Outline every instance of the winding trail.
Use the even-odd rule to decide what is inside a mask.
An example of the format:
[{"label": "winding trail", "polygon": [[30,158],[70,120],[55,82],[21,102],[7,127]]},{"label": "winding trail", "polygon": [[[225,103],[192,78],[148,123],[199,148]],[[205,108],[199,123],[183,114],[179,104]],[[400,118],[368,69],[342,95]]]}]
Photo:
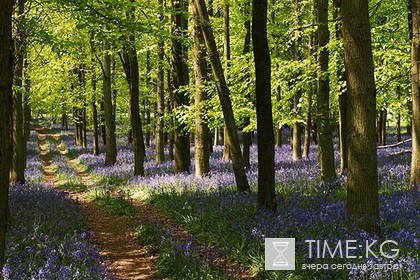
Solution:
[{"label": "winding trail", "polygon": [[[144,216],[139,210],[134,215],[114,215],[100,208],[96,203],[89,201],[86,197],[86,193],[80,192],[65,191],[69,198],[79,205],[83,212],[85,221],[90,229],[93,233],[92,243],[96,246],[111,271],[119,279],[158,279],[155,277],[156,269],[156,262],[157,256],[153,256],[149,255],[146,247],[139,244],[136,239],[135,227]],[[51,159],[46,150],[45,140],[47,135],[52,136],[58,148],[59,135],[46,131],[42,126],[36,129],[39,134],[39,143],[45,174],[45,181],[58,187],[51,165]],[[83,183],[87,186],[92,184],[88,174],[79,170],[76,166],[74,160],[70,160],[70,164],[79,174]],[[64,150],[59,148],[60,152],[63,156],[67,156]]]}]

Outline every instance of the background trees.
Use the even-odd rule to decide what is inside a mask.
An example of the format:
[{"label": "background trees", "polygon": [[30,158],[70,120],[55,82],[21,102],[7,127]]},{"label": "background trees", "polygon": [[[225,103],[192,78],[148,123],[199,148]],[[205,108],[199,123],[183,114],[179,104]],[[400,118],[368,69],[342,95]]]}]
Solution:
[{"label": "background trees", "polygon": [[[376,141],[386,141],[387,125],[394,125],[401,138],[401,127],[409,126],[411,118],[410,101],[416,106],[414,86],[412,99],[409,88],[410,57],[406,54],[410,46],[408,10],[402,0],[372,3],[369,16],[363,23],[372,22],[372,41],[363,41],[367,47],[372,46],[372,65],[356,64],[359,53],[369,49],[353,49],[353,31],[352,22],[343,17],[346,31],[346,67],[358,74],[360,66],[375,75],[376,85],[371,77],[355,90],[356,76],[350,76],[345,81],[343,51],[338,2],[317,1],[268,1],[267,6],[267,20],[255,21],[253,29],[267,25],[267,39],[253,37],[252,44],[264,43],[264,47],[253,47],[251,43],[251,7],[261,3],[216,0],[212,2],[212,12],[206,18],[204,2],[197,0],[197,14],[191,15],[187,1],[134,1],[108,0],[105,4],[100,1],[76,0],[36,1],[28,0],[26,5],[19,1],[24,17],[18,16],[22,23],[16,24],[16,43],[21,36],[25,37],[25,52],[16,52],[15,83],[16,109],[27,104],[19,94],[24,87],[21,68],[26,68],[31,78],[30,104],[34,116],[49,115],[56,119],[69,117],[76,125],[79,145],[85,145],[86,130],[100,127],[102,141],[94,141],[106,145],[106,165],[117,162],[115,133],[130,135],[136,157],[135,175],[142,175],[143,140],[146,146],[156,144],[156,163],[161,164],[172,155],[175,141],[175,173],[190,172],[191,151],[195,152],[197,177],[209,174],[208,157],[212,135],[210,131],[227,129],[223,136],[213,135],[215,144],[229,143],[239,191],[249,190],[245,169],[250,163],[249,147],[254,133],[268,142],[259,142],[261,154],[267,149],[267,156],[258,160],[263,171],[270,172],[267,186],[273,187],[271,166],[264,169],[264,163],[272,163],[271,133],[276,127],[277,145],[292,142],[291,153],[296,161],[301,160],[301,133],[306,130],[304,156],[309,156],[310,136],[318,145],[322,182],[336,177],[336,167],[333,158],[333,144],[339,136],[342,159],[341,168],[344,173],[347,147],[356,152],[349,156],[349,164],[359,164],[362,157],[372,171],[376,164],[373,155]],[[355,92],[369,93],[369,101],[375,116],[369,110],[369,116],[356,115],[361,106],[350,103],[357,101]],[[253,54],[256,61],[265,62],[264,83],[260,83],[260,72],[249,66]],[[356,185],[355,181],[365,170],[349,169],[349,190]],[[366,133],[363,137],[352,134],[360,123]],[[349,105],[344,102],[347,90],[353,92]],[[416,109],[413,109],[413,132],[416,133]],[[194,26],[188,26],[187,21],[192,15],[196,21]],[[351,110],[352,118],[345,120],[347,106]],[[228,46],[225,59],[217,56]],[[227,59],[229,63],[228,76],[220,65],[227,65]],[[371,140],[371,129],[375,130],[378,139]],[[210,71],[207,60],[212,64],[213,77],[206,73]],[[21,111],[16,116],[16,120],[25,116]],[[202,39],[206,42],[207,52],[202,47]],[[269,60],[263,59],[268,53],[272,54]],[[27,52],[27,60],[19,55]],[[16,154],[19,146],[16,142],[14,150]],[[370,149],[364,148],[368,139]],[[23,127],[15,131],[23,134]],[[151,142],[149,135],[155,132]]]}]

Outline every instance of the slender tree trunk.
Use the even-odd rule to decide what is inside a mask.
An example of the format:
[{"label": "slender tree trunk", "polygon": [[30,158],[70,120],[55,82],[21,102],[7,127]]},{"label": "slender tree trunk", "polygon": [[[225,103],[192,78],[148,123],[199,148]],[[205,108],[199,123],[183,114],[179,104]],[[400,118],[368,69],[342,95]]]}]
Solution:
[{"label": "slender tree trunk", "polygon": [[239,139],[237,132],[237,127],[235,123],[232,106],[227,85],[218,53],[216,44],[205,5],[204,0],[193,0],[194,5],[196,6],[199,17],[199,22],[202,29],[208,53],[210,53],[210,60],[218,93],[222,108],[225,124],[228,130],[228,135],[231,145],[231,153],[232,161],[237,187],[238,192],[250,191],[250,190],[245,171],[245,165],[244,165],[240,148]]},{"label": "slender tree trunk", "polygon": [[[296,29],[295,34],[295,38],[293,42],[293,55],[295,61],[299,61],[302,59],[302,55],[300,49],[301,40],[299,35],[300,31],[301,18],[300,5],[300,0],[294,0],[296,18],[295,19],[295,27]],[[301,137],[302,131],[302,125],[299,121],[295,121],[293,125],[293,135],[292,140],[293,156],[293,160],[298,160],[302,158],[302,149],[301,145],[302,139],[301,141],[302,135]],[[293,110],[296,120],[299,116],[300,110],[300,101],[302,94],[300,88],[295,94],[293,98]],[[300,73],[296,74],[296,78],[299,78]]]},{"label": "slender tree trunk", "polygon": [[[339,110],[339,134],[340,156],[340,174],[342,175],[347,170],[348,164],[348,146],[347,141],[348,137],[346,137],[348,124],[347,125],[348,117],[348,104],[347,99],[348,97],[347,88],[344,88],[338,98]],[[340,7],[341,9],[341,0],[334,0],[333,3],[334,8],[333,13],[333,18],[337,19],[341,18]],[[343,37],[342,30],[341,21],[337,21],[335,25],[335,34],[337,39],[342,41]],[[344,83],[346,80],[345,75],[345,71],[342,69],[337,69],[337,76],[340,82]],[[344,61],[344,55],[343,50],[339,50],[339,57],[340,61]]]},{"label": "slender tree trunk", "polygon": [[100,154],[99,147],[99,137],[98,128],[99,130],[98,123],[98,119],[97,106],[95,101],[92,101],[92,110],[93,128],[93,155],[98,155]]},{"label": "slender tree trunk", "polygon": [[[110,49],[110,45],[108,41],[104,39],[103,46],[103,60],[102,65],[103,69],[103,89],[104,111],[105,126],[106,142],[106,148],[105,165],[112,165],[116,163],[117,153],[116,145],[115,126],[115,118],[112,101],[111,84],[111,58],[109,53]],[[110,29],[108,25],[105,25],[105,29],[108,30]]]},{"label": "slender tree trunk", "polygon": [[[303,157],[309,157],[310,151],[311,136],[312,124],[312,98],[314,90],[314,84],[311,80],[308,83],[308,90],[306,102],[307,108],[306,114],[306,118],[305,123],[306,121],[304,141]],[[317,35],[316,31],[310,31],[308,41],[308,72],[311,73],[313,65],[312,57],[315,51],[316,46],[315,42],[319,41],[315,38]],[[312,21],[313,26],[317,21],[317,0],[312,0],[312,9],[311,13]]]},{"label": "slender tree trunk", "polygon": [[[401,142],[401,115],[399,107],[397,110],[396,131],[396,143]],[[396,89],[397,95],[397,99],[400,100],[401,96],[401,90],[399,86],[398,85]]]},{"label": "slender tree trunk", "polygon": [[[164,112],[165,108],[164,99],[164,70],[163,66],[164,60],[164,48],[165,44],[163,38],[164,37],[159,37],[158,40],[157,53],[158,57],[157,76],[157,97],[156,120],[156,156],[155,160],[157,164],[163,163],[165,159],[164,156]],[[158,0],[159,4],[159,21],[163,21],[164,8],[163,4],[163,0]]]},{"label": "slender tree trunk", "polygon": [[[149,147],[150,145],[150,141],[151,135],[150,130],[151,132],[151,111],[150,107],[152,106],[148,99],[144,100],[145,113],[146,127],[147,127],[145,135],[145,147]],[[149,49],[146,53],[146,84],[149,85],[151,84],[151,80],[150,76],[151,70],[150,57],[150,53]]]},{"label": "slender tree trunk", "polygon": [[386,133],[387,115],[387,111],[386,109],[379,111],[381,112],[380,116],[381,120],[381,140],[380,138],[381,145],[386,145]]},{"label": "slender tree trunk", "polygon": [[[132,31],[128,36],[128,41],[130,45],[126,48],[124,55],[121,58],[124,68],[129,86],[129,93],[130,97],[129,102],[129,114],[133,139],[134,155],[134,176],[140,175],[144,175],[144,162],[145,146],[143,141],[142,122],[141,124],[139,101],[139,69],[136,49],[135,48],[135,35]],[[131,20],[135,20],[135,9],[133,6],[127,14],[127,19]],[[130,0],[132,4],[136,0]]]},{"label": "slender tree trunk", "polygon": [[330,93],[328,68],[329,52],[327,46],[329,42],[328,17],[328,0],[318,0],[318,32],[317,30],[319,47],[320,49],[318,57],[318,66],[319,66],[317,82],[317,106],[318,150],[318,154],[321,170],[321,182],[328,183],[336,177],[334,159],[334,152],[332,138],[332,131],[330,123],[330,107],[329,97]]},{"label": "slender tree trunk", "polygon": [[274,138],[271,99],[271,66],[269,49],[267,37],[267,29],[266,25],[267,17],[267,0],[253,0],[252,19],[252,31],[253,47],[256,75],[256,100],[257,120],[258,142],[258,209],[265,210],[272,212],[276,212],[275,187],[274,152]]},{"label": "slender tree trunk", "polygon": [[342,2],[341,12],[343,33],[348,96],[348,110],[352,113],[348,115],[348,173],[347,196],[347,218],[349,226],[353,226],[366,231],[380,233],[379,220],[378,180],[377,165],[376,138],[375,136],[376,94],[373,65],[371,35],[368,5],[368,0],[348,0]]},{"label": "slender tree trunk", "polygon": [[[185,37],[188,27],[187,17],[188,3],[184,0],[180,0],[178,1],[172,0],[172,5],[174,12],[172,18],[174,26],[173,32],[174,38],[172,41],[172,70],[174,90],[174,105],[175,109],[189,104],[188,94],[186,90],[182,90],[182,86],[187,86],[189,83],[188,67],[186,63],[187,53],[187,48],[180,38],[181,37]],[[190,149],[188,133],[184,131],[185,129],[185,124],[179,123],[176,125],[175,136],[175,173],[190,172]]]},{"label": "slender tree trunk", "polygon": [[[13,91],[13,146],[12,163],[10,176],[10,180],[12,184],[20,182],[21,183],[25,183],[25,179],[24,172],[26,159],[24,158],[25,154],[24,127],[23,96],[22,91],[23,86],[24,58],[26,43],[26,36],[21,28],[17,27],[15,38],[15,56],[14,79],[14,84],[16,88]],[[19,0],[16,13],[19,21],[24,13],[24,0]]]},{"label": "slender tree trunk", "polygon": [[[170,70],[169,69],[167,75],[169,98],[167,106],[168,114],[170,116],[174,108],[173,99],[173,90]],[[168,153],[168,157],[169,161],[173,161],[174,159],[174,146],[175,138],[174,133],[172,130],[169,134]],[[169,123],[169,127],[173,127],[174,125],[174,119],[172,116]]]},{"label": "slender tree trunk", "polygon": [[[251,4],[249,0],[246,0],[244,4],[244,15],[246,19],[244,23],[244,43],[243,54],[246,55],[250,52],[251,32],[251,22],[249,18],[250,16],[250,8]],[[250,150],[252,143],[252,131],[243,132],[243,158],[245,166],[248,170],[250,167]],[[244,127],[247,127],[250,123],[250,117],[244,117]],[[246,98],[249,100],[251,99],[251,96],[248,94]]]},{"label": "slender tree trunk", "polygon": [[[31,109],[30,104],[30,89],[31,85],[30,82],[30,78],[27,70],[28,66],[27,59],[24,59],[23,82],[23,88],[24,92],[23,101],[23,125],[24,143],[24,147],[23,149],[24,153],[23,157],[24,161],[24,169],[26,169],[27,165],[27,144],[29,140],[30,134]],[[26,58],[26,54],[25,52],[25,56]]]},{"label": "slender tree trunk", "polygon": [[12,19],[13,1],[1,1],[0,4],[0,87],[0,161],[0,269],[5,265],[5,251],[7,224],[9,211],[8,207],[9,179],[9,174],[11,165],[12,149],[11,137],[12,131],[12,96],[13,58],[12,51],[13,47],[12,38]]},{"label": "slender tree trunk", "polygon": [[210,173],[209,152],[209,139],[210,132],[208,126],[203,117],[206,112],[204,104],[210,98],[205,87],[206,86],[207,72],[207,66],[205,48],[203,35],[200,27],[197,21],[197,11],[194,4],[192,8],[193,12],[194,47],[194,63],[195,85],[195,161],[195,176],[200,178],[209,174]]},{"label": "slender tree trunk", "polygon": [[[228,72],[230,57],[230,32],[229,5],[228,0],[223,0],[223,15],[224,37],[223,44],[224,48],[225,70],[225,76],[228,77]],[[228,160],[226,159],[230,159],[230,146],[229,139],[227,136],[228,132],[226,126],[224,129],[224,142],[223,159]]]},{"label": "slender tree trunk", "polygon": [[411,58],[412,67],[411,68],[412,97],[412,156],[411,165],[410,188],[412,190],[420,190],[420,75],[420,5],[420,0],[412,0],[411,4],[412,24],[413,35],[412,39]]},{"label": "slender tree trunk", "polygon": [[[275,144],[276,147],[281,147],[282,145],[282,134],[283,130],[282,125],[278,124],[276,124]],[[276,99],[278,103],[281,99],[281,90],[280,86],[277,86],[276,91]]]}]

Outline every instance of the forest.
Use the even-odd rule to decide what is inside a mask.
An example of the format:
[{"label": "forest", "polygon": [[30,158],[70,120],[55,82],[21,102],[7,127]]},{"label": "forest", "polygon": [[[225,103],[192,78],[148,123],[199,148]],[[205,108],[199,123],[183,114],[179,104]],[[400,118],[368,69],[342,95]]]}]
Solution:
[{"label": "forest", "polygon": [[420,0],[11,0],[0,2],[0,279],[411,279],[420,279]]}]

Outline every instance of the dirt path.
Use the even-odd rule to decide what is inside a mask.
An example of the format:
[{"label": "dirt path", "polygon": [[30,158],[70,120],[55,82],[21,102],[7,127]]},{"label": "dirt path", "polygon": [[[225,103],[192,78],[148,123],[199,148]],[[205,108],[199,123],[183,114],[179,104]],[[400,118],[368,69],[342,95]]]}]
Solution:
[{"label": "dirt path", "polygon": [[[106,263],[118,279],[156,279],[155,275],[156,271],[156,256],[150,256],[147,251],[146,247],[142,246],[137,242],[134,228],[139,221],[145,215],[136,210],[136,214],[123,216],[111,214],[103,210],[95,203],[88,201],[84,192],[70,192],[66,191],[69,197],[79,205],[83,212],[86,223],[93,232],[93,243],[98,249],[102,257],[106,259]],[[46,150],[45,141],[46,136],[51,135],[57,143],[60,135],[47,133],[44,128],[38,128],[40,142],[41,156],[44,164],[45,176],[45,182],[57,185],[51,165],[51,159],[48,155]],[[85,185],[92,185],[88,175],[76,169]],[[76,163],[69,161],[74,169]],[[61,150],[60,151],[65,157],[65,152]]]},{"label": "dirt path", "polygon": [[[107,259],[107,264],[119,279],[157,279],[156,275],[156,262],[158,255],[150,256],[147,251],[146,247],[138,244],[136,234],[134,228],[142,221],[148,221],[153,220],[158,221],[165,228],[170,229],[172,234],[182,241],[192,241],[202,257],[208,262],[220,267],[223,270],[227,270],[230,275],[235,275],[235,279],[259,279],[246,269],[245,269],[238,263],[230,261],[209,249],[207,246],[199,242],[183,227],[175,222],[169,217],[161,213],[152,207],[137,200],[132,201],[136,209],[135,214],[121,216],[108,213],[99,207],[96,203],[88,201],[84,192],[70,192],[66,191],[69,197],[78,204],[85,214],[85,221],[93,232],[93,243],[98,249],[103,257]],[[46,135],[51,135],[61,154],[69,158],[70,167],[77,171],[84,185],[89,186],[93,184],[89,174],[81,170],[77,165],[75,160],[68,157],[67,153],[60,145],[59,134],[48,133],[42,128],[37,129],[39,134],[41,153],[42,159],[44,163],[46,181],[50,183],[56,183],[53,170],[51,168],[51,162],[45,150],[45,141]]]}]

